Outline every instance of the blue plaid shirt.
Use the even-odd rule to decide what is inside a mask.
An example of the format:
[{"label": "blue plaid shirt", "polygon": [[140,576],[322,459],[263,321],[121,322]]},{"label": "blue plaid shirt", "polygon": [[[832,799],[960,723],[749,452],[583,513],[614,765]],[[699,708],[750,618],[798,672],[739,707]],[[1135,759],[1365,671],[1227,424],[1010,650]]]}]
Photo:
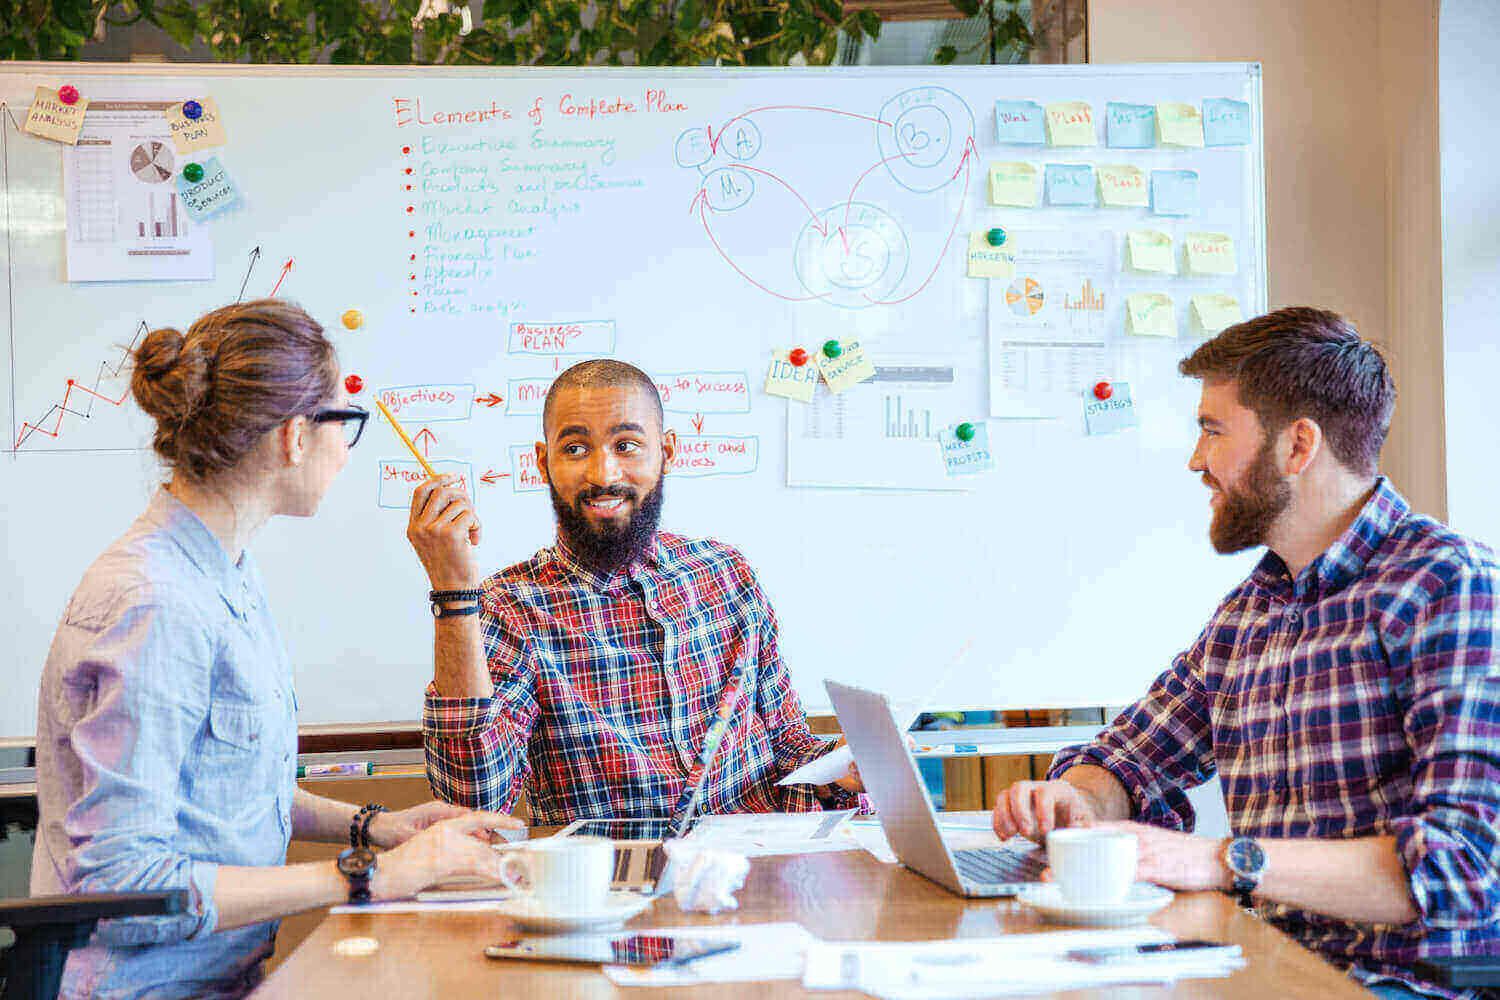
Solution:
[{"label": "blue plaid shirt", "polygon": [[1219,776],[1236,836],[1338,839],[1394,835],[1419,918],[1403,927],[1355,924],[1269,902],[1258,904],[1261,914],[1365,983],[1390,978],[1438,995],[1462,996],[1418,980],[1409,967],[1421,957],[1500,953],[1500,836],[1500,680],[1495,645],[1497,566],[1491,550],[1411,511],[1406,501],[1382,477],[1352,526],[1293,580],[1282,560],[1272,552],[1227,596],[1194,644],[1091,744],[1058,754],[1049,777],[1082,762],[1106,767],[1127,787],[1138,821],[1190,831],[1196,818],[1182,790]]}]

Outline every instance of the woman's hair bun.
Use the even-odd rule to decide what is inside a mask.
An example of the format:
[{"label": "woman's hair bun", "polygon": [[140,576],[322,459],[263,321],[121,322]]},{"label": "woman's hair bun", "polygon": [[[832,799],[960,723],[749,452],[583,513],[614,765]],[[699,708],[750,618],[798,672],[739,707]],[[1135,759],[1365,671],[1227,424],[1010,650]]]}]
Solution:
[{"label": "woman's hair bun", "polygon": [[184,422],[197,406],[207,389],[207,373],[199,352],[185,349],[187,341],[183,334],[173,328],[163,328],[151,332],[135,351],[131,387],[133,396],[141,409],[160,423],[179,425]]}]

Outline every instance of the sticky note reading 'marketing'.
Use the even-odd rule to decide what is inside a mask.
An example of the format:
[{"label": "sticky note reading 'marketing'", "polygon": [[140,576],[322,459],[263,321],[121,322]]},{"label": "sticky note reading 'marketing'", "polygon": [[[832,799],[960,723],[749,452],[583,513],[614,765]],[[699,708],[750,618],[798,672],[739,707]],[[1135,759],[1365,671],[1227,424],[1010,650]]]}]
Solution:
[{"label": "sticky note reading 'marketing'", "polygon": [[1202,117],[1197,107],[1191,104],[1176,102],[1164,102],[1156,104],[1157,123],[1161,145],[1184,147],[1204,147],[1204,138]]},{"label": "sticky note reading 'marketing'", "polygon": [[35,90],[33,100],[22,127],[24,131],[32,135],[72,145],[76,145],[89,101],[79,96],[72,105],[62,102],[58,90],[37,86]]},{"label": "sticky note reading 'marketing'", "polygon": [[1136,336],[1175,338],[1177,334],[1175,307],[1170,296],[1159,293],[1138,293],[1128,295],[1126,300],[1127,320],[1127,332]]},{"label": "sticky note reading 'marketing'", "polygon": [[995,278],[1010,279],[1014,277],[1014,251],[1006,245],[996,246],[989,241],[986,231],[976,231],[970,234],[967,258],[968,264],[967,273],[970,278]]},{"label": "sticky note reading 'marketing'", "polygon": [[1187,233],[1184,239],[1187,262],[1187,273],[1192,274],[1233,274],[1237,272],[1236,254],[1233,241],[1228,235],[1213,233]]},{"label": "sticky note reading 'marketing'", "polygon": [[1109,165],[1101,164],[1095,167],[1098,180],[1100,198],[1103,205],[1113,207],[1146,207],[1149,202],[1146,174],[1140,169],[1130,165]]},{"label": "sticky note reading 'marketing'", "polygon": [[1168,234],[1153,230],[1137,230],[1127,233],[1127,263],[1130,268],[1137,271],[1172,274],[1176,272],[1172,240]]},{"label": "sticky note reading 'marketing'", "polygon": [[1046,117],[1048,138],[1051,146],[1081,147],[1098,145],[1091,106],[1086,102],[1072,101],[1046,104]]},{"label": "sticky note reading 'marketing'", "polygon": [[990,202],[997,206],[1020,207],[1036,207],[1038,203],[1038,174],[1035,166],[1025,162],[998,162],[990,164],[989,181]]}]

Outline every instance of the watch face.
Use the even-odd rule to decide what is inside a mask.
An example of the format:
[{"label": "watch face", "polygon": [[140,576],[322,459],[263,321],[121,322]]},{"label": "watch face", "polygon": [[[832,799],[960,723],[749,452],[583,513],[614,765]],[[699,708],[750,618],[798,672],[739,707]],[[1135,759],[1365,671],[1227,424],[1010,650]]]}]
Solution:
[{"label": "watch face", "polygon": [[350,848],[340,854],[337,863],[339,871],[346,876],[367,876],[375,867],[375,855],[373,851],[367,848]]},{"label": "watch face", "polygon": [[1255,840],[1248,838],[1237,838],[1230,843],[1227,853],[1227,863],[1232,871],[1241,875],[1256,875],[1264,868],[1266,859],[1264,851]]}]

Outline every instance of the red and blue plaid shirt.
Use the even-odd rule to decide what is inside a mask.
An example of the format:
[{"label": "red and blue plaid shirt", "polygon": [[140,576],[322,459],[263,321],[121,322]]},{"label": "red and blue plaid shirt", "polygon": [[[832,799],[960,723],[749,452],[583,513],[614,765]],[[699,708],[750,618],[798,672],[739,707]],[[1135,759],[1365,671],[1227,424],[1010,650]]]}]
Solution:
[{"label": "red and blue plaid shirt", "polygon": [[1050,769],[1052,778],[1080,762],[1105,766],[1127,787],[1138,821],[1191,831],[1196,817],[1181,789],[1219,776],[1233,832],[1241,837],[1341,839],[1394,834],[1419,918],[1403,927],[1357,924],[1263,902],[1260,913],[1364,982],[1394,978],[1432,993],[1459,996],[1417,979],[1409,967],[1419,957],[1500,953],[1500,675],[1496,654],[1496,594],[1500,573],[1491,550],[1417,514],[1383,477],[1355,521],[1336,542],[1292,580],[1282,559],[1269,552],[1250,576],[1227,596],[1198,640],[1090,745],[1063,751]]},{"label": "red and blue plaid shirt", "polygon": [[753,697],[743,697],[712,768],[699,812],[814,811],[821,806],[810,785],[777,786],[775,781],[831,747],[811,733],[778,649],[776,616],[743,555],[725,544],[659,532],[650,550],[624,570],[604,577],[579,562],[561,542],[487,579],[483,586],[481,624],[494,693],[489,699],[443,697],[430,685],[423,710],[428,779],[437,797],[467,806],[508,812],[524,786],[535,824],[558,824],[584,817],[666,817],[679,797],[739,654],[755,655]]}]

